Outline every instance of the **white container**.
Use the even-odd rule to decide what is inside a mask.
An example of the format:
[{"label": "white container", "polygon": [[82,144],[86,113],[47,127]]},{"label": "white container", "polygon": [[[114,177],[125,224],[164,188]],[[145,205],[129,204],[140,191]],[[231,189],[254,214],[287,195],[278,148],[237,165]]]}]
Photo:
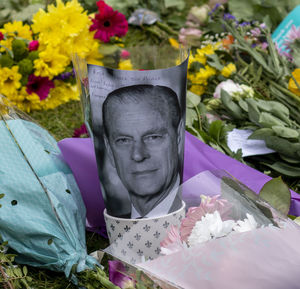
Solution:
[{"label": "white container", "polygon": [[164,240],[172,224],[179,227],[181,221],[185,216],[185,203],[182,201],[182,207],[176,211],[167,215],[153,218],[133,219],[118,218],[108,215],[106,209],[103,211],[110,243],[109,247],[104,250],[115,257],[132,264],[138,263],[147,260],[152,260],[159,256],[160,252],[160,242]]}]

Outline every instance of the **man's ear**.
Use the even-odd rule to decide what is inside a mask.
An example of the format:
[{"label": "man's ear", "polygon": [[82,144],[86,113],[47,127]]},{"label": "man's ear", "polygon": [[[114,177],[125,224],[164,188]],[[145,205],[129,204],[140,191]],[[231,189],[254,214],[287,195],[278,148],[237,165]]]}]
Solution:
[{"label": "man's ear", "polygon": [[115,163],[113,155],[108,139],[105,134],[104,136],[104,141],[107,154],[110,161],[113,167],[117,167],[115,165]]}]

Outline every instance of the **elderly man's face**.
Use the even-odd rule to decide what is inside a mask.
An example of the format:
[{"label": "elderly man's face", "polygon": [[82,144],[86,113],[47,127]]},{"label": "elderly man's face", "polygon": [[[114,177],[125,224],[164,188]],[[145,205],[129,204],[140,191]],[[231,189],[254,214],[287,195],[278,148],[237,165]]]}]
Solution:
[{"label": "elderly man's face", "polygon": [[126,104],[118,103],[109,108],[108,119],[109,144],[115,165],[120,178],[128,191],[140,196],[148,196],[163,192],[177,176],[178,156],[178,147],[177,132],[173,127],[166,107],[164,115],[152,107],[147,103],[141,101],[140,103],[127,102]]}]

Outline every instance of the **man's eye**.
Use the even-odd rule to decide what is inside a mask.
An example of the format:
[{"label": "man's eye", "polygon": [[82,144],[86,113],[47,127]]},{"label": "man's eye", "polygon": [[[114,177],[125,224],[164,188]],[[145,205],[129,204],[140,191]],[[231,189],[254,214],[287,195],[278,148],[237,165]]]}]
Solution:
[{"label": "man's eye", "polygon": [[163,136],[158,134],[153,134],[155,135],[149,135],[144,137],[144,142],[149,143],[154,143],[158,142],[162,140]]},{"label": "man's eye", "polygon": [[129,138],[125,137],[119,137],[121,138],[117,138],[115,141],[116,144],[119,145],[127,145],[131,143],[133,141]]}]

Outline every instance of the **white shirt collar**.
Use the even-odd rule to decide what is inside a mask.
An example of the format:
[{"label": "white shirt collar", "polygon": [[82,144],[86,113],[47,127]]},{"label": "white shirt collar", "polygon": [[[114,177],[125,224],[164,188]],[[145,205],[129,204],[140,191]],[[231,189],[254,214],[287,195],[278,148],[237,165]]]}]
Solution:
[{"label": "white shirt collar", "polygon": [[[165,199],[152,209],[148,214],[144,216],[144,218],[148,218],[155,217],[168,214],[175,199],[177,195],[180,182],[180,179],[178,175],[176,182],[173,186],[170,192]],[[131,217],[132,219],[141,218],[141,216],[138,211],[134,208],[133,204],[132,203],[131,212]]]}]

